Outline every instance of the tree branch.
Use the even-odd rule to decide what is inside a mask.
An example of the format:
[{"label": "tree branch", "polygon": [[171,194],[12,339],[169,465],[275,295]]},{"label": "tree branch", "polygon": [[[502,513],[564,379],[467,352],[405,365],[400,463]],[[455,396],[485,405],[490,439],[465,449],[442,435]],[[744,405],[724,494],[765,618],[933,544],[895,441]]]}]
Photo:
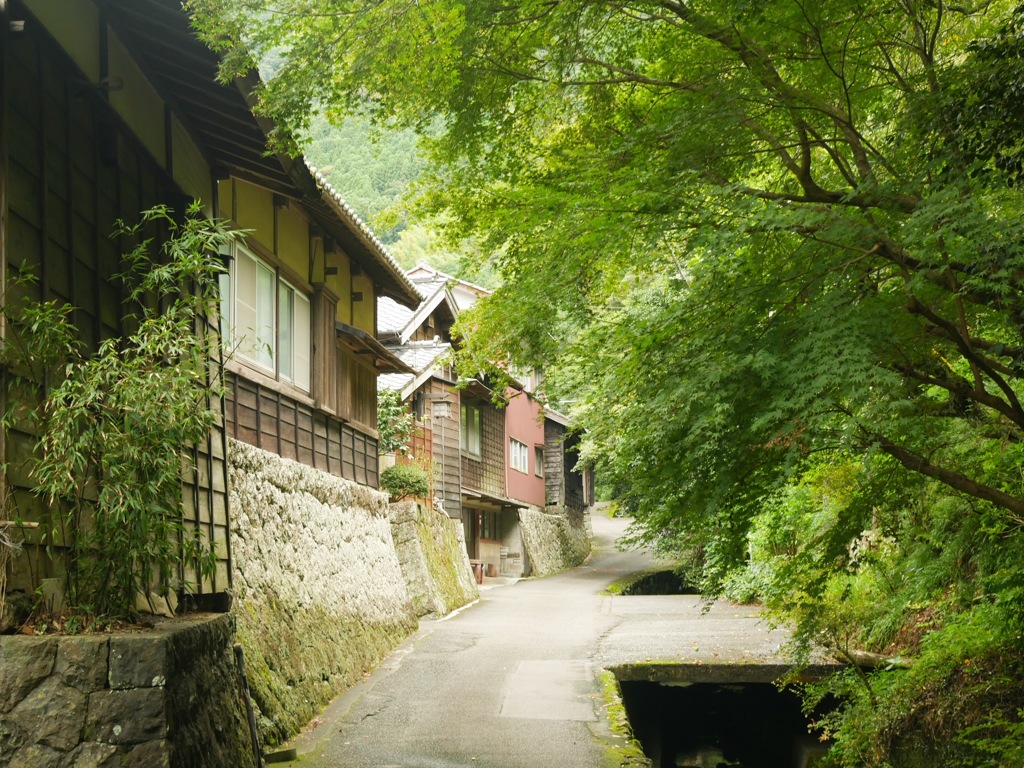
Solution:
[{"label": "tree branch", "polygon": [[920,371],[910,365],[906,365],[893,368],[899,373],[922,383],[942,388],[955,395],[963,397],[990,408],[1004,416],[1018,427],[1024,430],[1024,419],[1005,401],[983,389],[977,389],[964,379],[952,379],[930,375]]},{"label": "tree branch", "polygon": [[1014,423],[1024,423],[1024,411],[1013,388],[992,367],[986,358],[979,354],[971,346],[955,325],[933,311],[926,305],[911,294],[906,306],[910,312],[925,318],[934,325],[943,330],[948,340],[954,343],[968,362],[975,363],[982,372],[1003,392],[1009,405],[1018,416],[1014,419]]},{"label": "tree branch", "polygon": [[956,490],[976,498],[988,501],[1012,513],[1015,521],[1024,524],[1024,500],[995,488],[979,483],[960,473],[933,464],[926,458],[908,449],[898,445],[882,435],[875,433],[869,433],[872,440],[886,453],[901,463],[905,468],[936,480]]}]

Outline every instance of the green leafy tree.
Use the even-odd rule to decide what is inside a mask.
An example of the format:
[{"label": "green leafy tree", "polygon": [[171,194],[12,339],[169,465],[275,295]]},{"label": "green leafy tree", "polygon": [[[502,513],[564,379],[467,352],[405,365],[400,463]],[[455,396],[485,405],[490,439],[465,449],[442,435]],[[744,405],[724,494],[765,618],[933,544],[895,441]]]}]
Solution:
[{"label": "green leafy tree", "polygon": [[[385,244],[392,248],[408,225],[401,207],[401,201],[422,172],[423,162],[417,149],[415,132],[408,130],[375,130],[366,119],[351,117],[339,125],[332,125],[321,115],[311,121],[309,129],[310,140],[306,155],[363,218],[372,223]],[[383,215],[390,210],[392,214],[385,219]]]},{"label": "green leafy tree", "polygon": [[396,453],[408,454],[409,446],[415,427],[415,420],[414,415],[406,404],[402,401],[400,392],[396,390],[380,390],[377,397],[378,431],[379,435],[378,446],[379,452],[383,454]]},{"label": "green leafy tree", "polygon": [[[875,685],[854,674],[860,693],[829,727],[845,765],[885,765],[901,734],[922,729],[974,752],[954,759],[981,764],[983,745],[957,741],[956,734],[976,733],[991,746],[1018,730],[1020,696],[985,701],[1002,730],[970,718],[985,710],[978,687],[958,674],[968,659],[982,659],[1011,692],[1020,679],[1020,547],[1024,525],[1022,367],[1024,360],[1024,203],[1019,185],[1019,14],[1010,2],[965,3],[642,0],[619,2],[297,1],[286,15],[258,2],[192,0],[199,29],[226,52],[225,74],[232,75],[269,47],[284,45],[286,61],[259,94],[261,108],[287,129],[303,129],[311,103],[421,130],[430,169],[422,185],[421,210],[444,219],[451,237],[474,236],[498,268],[502,287],[463,317],[465,369],[482,371],[496,361],[545,366],[550,393],[573,399],[574,417],[587,428],[583,451],[609,483],[625,488],[643,538],[686,555],[710,589],[720,588],[756,558],[764,567],[757,588],[797,627],[804,642],[875,647],[917,623],[905,600],[933,612],[918,672],[880,671]],[[804,479],[820,465],[863,467],[843,504],[826,503]],[[911,714],[944,691],[974,705],[943,708],[927,723]],[[849,547],[859,541],[893,541],[891,552],[858,566]],[[246,23],[254,3],[270,13],[258,28]],[[782,547],[783,532],[816,532]],[[988,627],[967,643],[968,627]]]}]

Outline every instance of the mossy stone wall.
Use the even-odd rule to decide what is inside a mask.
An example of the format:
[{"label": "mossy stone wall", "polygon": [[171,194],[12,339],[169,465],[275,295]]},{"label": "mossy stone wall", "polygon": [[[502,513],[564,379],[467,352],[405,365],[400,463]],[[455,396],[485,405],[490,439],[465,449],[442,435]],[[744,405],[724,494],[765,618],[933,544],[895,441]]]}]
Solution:
[{"label": "mossy stone wall", "polygon": [[416,615],[444,615],[477,599],[479,595],[467,555],[462,524],[445,514],[411,501],[390,504],[390,514],[393,536],[401,567]]},{"label": "mossy stone wall", "polygon": [[584,562],[590,551],[592,538],[589,514],[576,512],[563,507],[549,507],[542,509],[533,506],[519,511],[521,531],[527,562],[526,576],[546,576],[579,565]]},{"label": "mossy stone wall", "polygon": [[331,699],[358,680],[416,628],[416,618],[392,538],[386,495],[233,440],[229,447],[233,576],[236,595],[237,638],[245,649],[249,681],[263,743],[274,746],[299,731]]}]

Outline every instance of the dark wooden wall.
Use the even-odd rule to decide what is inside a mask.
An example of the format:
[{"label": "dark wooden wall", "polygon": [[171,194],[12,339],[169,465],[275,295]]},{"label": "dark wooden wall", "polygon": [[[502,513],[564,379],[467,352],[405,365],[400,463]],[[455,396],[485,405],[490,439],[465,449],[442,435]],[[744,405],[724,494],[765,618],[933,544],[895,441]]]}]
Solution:
[{"label": "dark wooden wall", "polygon": [[431,417],[432,445],[432,456],[434,464],[436,494],[442,498],[445,512],[452,518],[460,519],[462,511],[461,488],[462,484],[460,446],[460,396],[454,385],[432,378],[423,389],[432,397],[425,403],[425,414]]},{"label": "dark wooden wall", "polygon": [[[120,255],[133,244],[110,238],[116,218],[136,221],[141,210],[162,202],[182,211],[186,198],[112,110],[103,95],[35,25],[26,25],[25,31],[7,36],[3,51],[3,130],[7,149],[2,158],[7,201],[5,238],[5,304],[10,305],[22,298],[68,302],[74,306],[73,320],[88,349],[123,331],[123,296],[113,276],[120,271]],[[230,586],[227,495],[224,435],[220,431],[192,452],[195,466],[184,478],[183,498],[185,519],[216,545],[220,564],[214,577],[201,582],[189,571],[179,574],[187,586],[198,593],[221,592]],[[47,516],[43,503],[30,492],[33,434],[14,428],[5,437],[7,499],[25,519],[42,521]],[[60,550],[52,562],[38,548],[39,532],[25,530],[27,548],[15,568],[10,589],[34,589],[42,578],[61,575],[63,565]],[[14,286],[10,280],[31,272],[37,280],[32,286]],[[156,230],[149,233],[159,240],[164,234]]]},{"label": "dark wooden wall", "polygon": [[230,437],[346,479],[377,488],[379,484],[377,442],[374,438],[331,416],[279,392],[238,376],[230,375],[228,379],[228,396],[226,405],[227,433]]},{"label": "dark wooden wall", "polygon": [[377,424],[377,370],[370,365],[365,364],[356,353],[339,343],[337,349],[338,382],[339,386],[338,407],[339,416],[346,421],[356,424],[376,434]]},{"label": "dark wooden wall", "polygon": [[593,472],[578,470],[578,455],[576,449],[579,442],[579,436],[568,434],[565,427],[551,420],[545,420],[545,482],[546,504],[563,506],[576,511],[584,511],[594,497]]},{"label": "dark wooden wall", "polygon": [[565,459],[563,441],[565,434],[565,427],[550,420],[545,420],[545,501],[547,505],[565,505]]}]

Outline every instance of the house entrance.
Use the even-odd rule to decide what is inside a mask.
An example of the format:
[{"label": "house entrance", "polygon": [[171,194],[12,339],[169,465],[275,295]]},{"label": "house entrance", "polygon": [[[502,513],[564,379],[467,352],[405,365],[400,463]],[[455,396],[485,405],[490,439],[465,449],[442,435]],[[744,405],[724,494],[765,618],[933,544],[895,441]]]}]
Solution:
[{"label": "house entrance", "polygon": [[471,560],[475,559],[479,559],[479,548],[480,520],[478,510],[468,507],[463,507],[463,522],[468,556]]}]

